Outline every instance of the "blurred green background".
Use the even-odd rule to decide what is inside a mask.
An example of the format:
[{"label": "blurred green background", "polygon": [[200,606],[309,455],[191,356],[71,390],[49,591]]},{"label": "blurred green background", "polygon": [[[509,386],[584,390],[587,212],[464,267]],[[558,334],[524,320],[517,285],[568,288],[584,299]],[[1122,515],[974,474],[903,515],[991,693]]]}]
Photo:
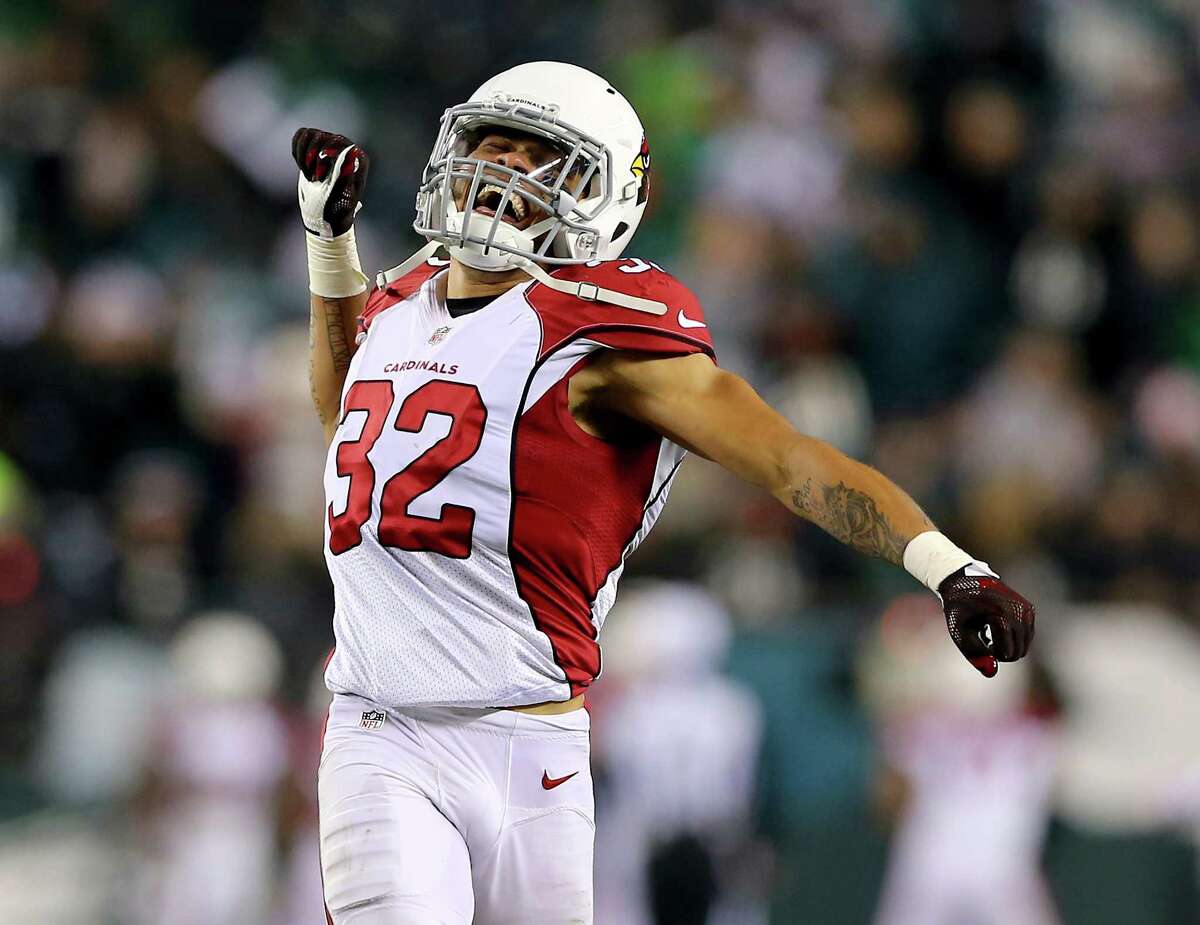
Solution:
[{"label": "blurred green background", "polygon": [[[289,137],[302,124],[343,132],[369,149],[373,163],[358,235],[364,268],[393,266],[413,251],[412,198],[441,113],[498,70],[527,60],[562,59],[600,71],[629,97],[645,122],[655,173],[650,209],[629,254],[661,262],[702,298],[723,365],[744,375],[799,427],[875,464],[916,496],[942,529],[1039,604],[1034,664],[1004,667],[992,689],[956,662],[934,602],[902,572],[861,559],[701,460],[686,465],[660,526],[628,567],[644,606],[617,606],[606,672],[593,697],[599,809],[614,821],[598,840],[598,923],[1150,924],[1199,922],[1200,735],[1200,9],[1193,0],[742,0],[459,3],[74,0],[0,7],[0,914],[25,923],[320,924],[312,792],[324,701],[317,675],[331,641],[331,594],[321,555],[323,445],[307,392],[307,280]],[[694,706],[660,734],[684,731],[696,756],[723,754],[731,770],[654,831],[637,827],[641,752],[620,731],[674,698]],[[688,677],[652,678],[646,653],[670,653],[675,640],[645,627],[701,587],[713,602],[714,640]],[[714,683],[747,709],[700,710]],[[631,882],[629,908],[606,907]]]}]

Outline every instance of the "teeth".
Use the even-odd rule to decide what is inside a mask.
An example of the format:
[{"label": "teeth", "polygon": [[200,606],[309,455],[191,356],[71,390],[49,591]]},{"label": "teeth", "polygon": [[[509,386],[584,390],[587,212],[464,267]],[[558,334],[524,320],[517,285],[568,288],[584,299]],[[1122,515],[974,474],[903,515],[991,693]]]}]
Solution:
[{"label": "teeth", "polygon": [[[517,219],[522,221],[525,216],[527,209],[526,202],[515,192],[510,192],[508,198],[509,202]],[[494,193],[500,197],[504,197],[504,189],[493,184],[486,184],[481,190],[477,197],[477,201],[481,199],[488,193]]]}]

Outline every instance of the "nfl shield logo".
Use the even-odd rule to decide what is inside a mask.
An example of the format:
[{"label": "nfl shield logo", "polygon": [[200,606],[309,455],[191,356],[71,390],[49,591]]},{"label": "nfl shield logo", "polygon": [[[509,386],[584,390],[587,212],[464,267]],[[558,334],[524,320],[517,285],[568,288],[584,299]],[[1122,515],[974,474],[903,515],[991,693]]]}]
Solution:
[{"label": "nfl shield logo", "polygon": [[444,340],[451,331],[450,326],[444,326],[435,330],[428,339],[428,344],[435,345]]},{"label": "nfl shield logo", "polygon": [[368,710],[362,712],[360,723],[360,728],[371,730],[377,730],[383,727],[386,717],[385,712],[378,710]]}]

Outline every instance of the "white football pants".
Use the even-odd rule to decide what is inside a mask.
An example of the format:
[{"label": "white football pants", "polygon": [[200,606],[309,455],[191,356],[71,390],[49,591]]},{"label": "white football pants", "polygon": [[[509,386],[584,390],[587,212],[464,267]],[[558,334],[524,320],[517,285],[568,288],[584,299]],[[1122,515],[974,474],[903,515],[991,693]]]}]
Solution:
[{"label": "white football pants", "polygon": [[554,716],[531,715],[508,710],[431,709],[388,711],[360,697],[337,694],[331,705],[318,778],[322,870],[326,904],[334,925],[591,925],[594,809],[589,759],[589,717],[585,709]]}]

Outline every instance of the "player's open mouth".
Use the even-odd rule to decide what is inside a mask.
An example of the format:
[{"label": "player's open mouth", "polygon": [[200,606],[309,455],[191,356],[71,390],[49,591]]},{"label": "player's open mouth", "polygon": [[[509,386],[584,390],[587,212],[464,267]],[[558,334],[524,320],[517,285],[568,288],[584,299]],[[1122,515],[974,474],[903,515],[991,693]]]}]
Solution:
[{"label": "player's open mouth", "polygon": [[510,192],[505,200],[503,188],[487,183],[476,196],[474,211],[489,216],[494,216],[498,209],[502,209],[502,221],[521,228],[526,227],[528,219],[532,218],[530,206],[517,192]]}]

